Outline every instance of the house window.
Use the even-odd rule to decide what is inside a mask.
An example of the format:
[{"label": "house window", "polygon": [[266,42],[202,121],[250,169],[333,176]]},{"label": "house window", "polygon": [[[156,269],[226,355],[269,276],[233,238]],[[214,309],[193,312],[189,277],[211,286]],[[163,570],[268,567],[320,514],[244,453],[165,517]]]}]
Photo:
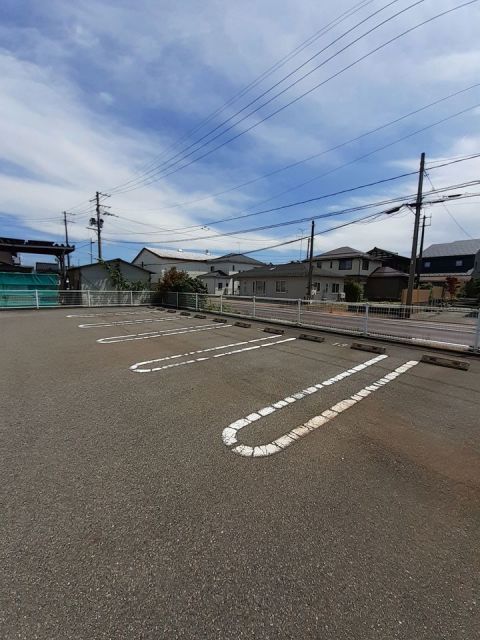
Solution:
[{"label": "house window", "polygon": [[275,282],[276,289],[275,289],[277,293],[285,293],[286,291],[286,282],[285,280],[281,280]]},{"label": "house window", "polygon": [[367,259],[362,259],[362,270],[367,271],[369,270],[369,260]]},{"label": "house window", "polygon": [[321,285],[321,283],[319,282],[315,282],[313,285],[313,286],[317,292],[320,291]]},{"label": "house window", "polygon": [[322,262],[317,262],[317,268],[322,268]]},{"label": "house window", "polygon": [[463,260],[461,259],[457,260],[456,259],[455,266],[458,267],[462,267],[463,265]]},{"label": "house window", "polygon": [[333,261],[330,261],[330,269],[334,268],[333,267]]},{"label": "house window", "polygon": [[329,288],[329,284],[327,282],[325,285],[325,293],[328,293]]},{"label": "house window", "polygon": [[235,265],[232,265],[232,271],[235,271]]},{"label": "house window", "polygon": [[212,265],[210,268],[210,270],[212,273],[215,269],[215,266]]},{"label": "house window", "polygon": [[429,261],[425,261],[424,263],[424,267],[426,268],[430,268],[431,264],[431,262]]},{"label": "house window", "polygon": [[340,287],[341,286],[337,283],[332,283],[332,293],[339,293]]},{"label": "house window", "polygon": [[223,288],[223,284],[222,282],[218,282],[217,286],[218,290],[222,290]]},{"label": "house window", "polygon": [[352,268],[352,259],[340,259],[339,262],[339,270],[351,270]]}]

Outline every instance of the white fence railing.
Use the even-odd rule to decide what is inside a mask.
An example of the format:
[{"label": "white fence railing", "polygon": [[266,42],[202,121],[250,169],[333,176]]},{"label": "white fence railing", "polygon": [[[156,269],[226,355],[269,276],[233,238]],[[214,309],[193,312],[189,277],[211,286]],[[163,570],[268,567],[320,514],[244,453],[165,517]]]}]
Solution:
[{"label": "white fence railing", "polygon": [[37,309],[44,308],[52,308],[64,306],[79,307],[124,306],[133,306],[151,304],[153,292],[149,291],[109,291],[87,290],[47,290],[37,289],[35,290],[0,290],[0,309],[27,308]]},{"label": "white fence railing", "polygon": [[478,308],[411,306],[395,304],[356,303],[259,297],[221,296],[170,292],[163,301],[170,306],[198,311],[209,311],[233,316],[264,320],[304,327],[317,328],[342,333],[383,338],[416,344],[442,346],[465,351],[480,351],[480,317]]}]

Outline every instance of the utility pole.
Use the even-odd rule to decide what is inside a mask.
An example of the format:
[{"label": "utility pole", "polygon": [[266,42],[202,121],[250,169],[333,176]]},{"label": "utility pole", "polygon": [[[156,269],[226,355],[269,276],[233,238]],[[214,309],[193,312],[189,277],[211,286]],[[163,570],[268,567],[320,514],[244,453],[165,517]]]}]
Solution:
[{"label": "utility pole", "polygon": [[[63,214],[65,233],[65,243],[68,247],[69,244],[68,233],[67,212],[63,210]],[[67,260],[67,268],[69,269],[71,265],[70,260],[70,255],[68,252],[66,256]]]},{"label": "utility pole", "polygon": [[93,264],[93,246],[94,242],[90,237],[90,252],[89,250],[90,256],[90,264]]},{"label": "utility pole", "polygon": [[423,182],[425,162],[425,155],[424,151],[421,155],[419,173],[417,196],[415,206],[415,219],[413,236],[408,286],[406,303],[407,307],[412,305],[413,291],[416,269],[416,266],[419,230],[422,202],[423,186]]},{"label": "utility pole", "polygon": [[97,232],[98,257],[98,261],[102,261],[102,253],[101,232],[104,222],[104,221],[101,215],[112,215],[105,211],[101,211],[101,205],[103,209],[104,208],[110,208],[100,204],[100,196],[107,197],[111,197],[107,194],[104,194],[98,191],[97,191],[94,199],[89,201],[95,203],[96,217],[92,217],[89,222],[90,226],[89,228]]},{"label": "utility pole", "polygon": [[422,217],[422,226],[420,244],[420,248],[418,256],[416,272],[416,284],[417,288],[419,287],[421,274],[422,262],[424,242],[425,231],[426,221],[426,217],[425,213]]},{"label": "utility pole", "polygon": [[309,261],[308,278],[308,282],[307,299],[311,299],[312,295],[313,279],[313,258],[314,236],[315,223],[313,219],[311,225],[311,232],[309,248]]}]

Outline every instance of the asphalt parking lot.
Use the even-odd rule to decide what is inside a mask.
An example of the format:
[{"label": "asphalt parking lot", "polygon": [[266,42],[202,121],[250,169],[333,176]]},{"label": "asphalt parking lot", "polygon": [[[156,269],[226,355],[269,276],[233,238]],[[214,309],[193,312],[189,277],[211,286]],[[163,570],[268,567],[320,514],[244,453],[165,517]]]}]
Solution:
[{"label": "asphalt parking lot", "polygon": [[478,549],[480,517],[480,359],[470,358],[468,372],[419,363],[425,349],[389,344],[385,356],[349,349],[351,338],[326,333],[323,344],[301,340],[293,326],[282,335],[266,334],[261,323],[244,328],[201,318],[145,309],[11,311],[0,314],[1,353],[0,384],[2,403],[0,489],[2,497],[0,638],[11,639],[239,639],[472,639],[480,636]]}]

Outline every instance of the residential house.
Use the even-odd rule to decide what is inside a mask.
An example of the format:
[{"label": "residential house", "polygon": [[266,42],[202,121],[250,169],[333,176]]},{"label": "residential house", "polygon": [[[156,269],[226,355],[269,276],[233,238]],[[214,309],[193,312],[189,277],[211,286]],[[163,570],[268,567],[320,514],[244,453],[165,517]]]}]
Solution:
[{"label": "residential house", "polygon": [[187,252],[180,250],[173,250],[157,249],[149,247],[144,247],[132,261],[134,265],[145,268],[152,272],[152,283],[156,283],[162,278],[165,273],[173,267],[180,271],[184,271],[193,278],[205,273],[209,268],[208,261],[214,257],[208,252],[203,253],[197,252]]},{"label": "residential house", "polygon": [[240,292],[240,283],[236,275],[256,267],[264,266],[264,263],[245,255],[241,254],[230,253],[220,257],[214,258],[208,260],[209,272],[200,275],[199,277],[207,286],[209,294],[225,294],[238,295]]},{"label": "residential house", "polygon": [[[350,247],[342,247],[314,257],[313,261],[312,296],[318,299],[340,300],[344,298],[344,288],[346,280],[353,280],[360,283],[365,284],[369,275],[378,268],[382,266],[381,261],[373,258],[368,254]],[[308,297],[308,275],[309,265],[306,261],[261,267],[238,274],[241,295],[250,296],[254,295],[268,297],[303,298]]]},{"label": "residential house", "polygon": [[[115,289],[107,267],[100,263],[95,263],[71,268],[68,271],[69,288],[73,290],[83,290],[110,291]],[[118,258],[105,261],[106,264],[118,269],[120,273],[127,282],[140,282],[150,286],[151,273],[149,270],[130,263],[122,259]]]},{"label": "residential house", "polygon": [[468,281],[472,276],[474,268],[476,256],[480,249],[480,239],[471,239],[430,245],[423,253],[421,264],[421,270],[420,281],[431,283],[444,283],[447,277],[455,277],[461,283]]}]

